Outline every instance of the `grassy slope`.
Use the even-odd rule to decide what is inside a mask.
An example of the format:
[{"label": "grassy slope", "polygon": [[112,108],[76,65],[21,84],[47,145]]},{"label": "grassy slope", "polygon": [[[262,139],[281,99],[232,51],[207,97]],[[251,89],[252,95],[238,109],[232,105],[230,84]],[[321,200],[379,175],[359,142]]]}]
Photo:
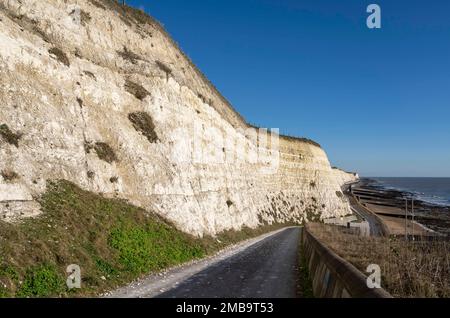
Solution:
[{"label": "grassy slope", "polygon": [[[280,225],[266,226],[255,230],[247,229],[237,232],[232,231],[221,234],[217,239],[209,237],[201,239],[195,238],[178,230],[171,224],[154,214],[133,206],[121,200],[107,199],[95,194],[84,191],[65,180],[48,184],[48,192],[40,199],[43,212],[40,217],[26,220],[19,224],[10,224],[0,221],[0,297],[73,297],[94,296],[130,282],[146,274],[210,254],[228,245],[263,233],[281,226]],[[64,269],[71,264],[77,264],[81,267],[82,277],[82,289],[68,291],[65,285],[66,274]]]}]

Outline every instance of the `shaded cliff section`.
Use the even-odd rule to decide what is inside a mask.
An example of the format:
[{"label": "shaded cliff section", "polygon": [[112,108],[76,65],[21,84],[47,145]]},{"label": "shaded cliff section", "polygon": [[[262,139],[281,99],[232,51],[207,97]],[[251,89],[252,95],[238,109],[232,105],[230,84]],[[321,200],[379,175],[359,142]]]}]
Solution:
[{"label": "shaded cliff section", "polygon": [[349,205],[340,188],[343,183],[354,180],[355,176],[331,168],[326,153],[318,144],[310,140],[281,136],[277,142],[274,136],[259,135],[234,109],[183,53],[157,21],[140,11],[105,0],[68,1],[56,0],[32,1],[0,0],[0,185],[0,218],[9,222],[39,215],[42,211],[37,200],[46,190],[48,180],[68,180],[87,190],[109,197],[124,199],[135,205],[156,213],[171,221],[180,229],[194,235],[215,234],[231,229],[237,230],[245,226],[256,227],[264,223],[283,222],[301,222],[349,214]]}]

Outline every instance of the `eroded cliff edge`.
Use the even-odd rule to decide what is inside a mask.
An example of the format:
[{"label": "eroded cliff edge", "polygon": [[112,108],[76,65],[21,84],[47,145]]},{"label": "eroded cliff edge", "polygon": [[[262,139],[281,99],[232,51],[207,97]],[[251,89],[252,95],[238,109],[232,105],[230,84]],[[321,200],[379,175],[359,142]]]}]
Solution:
[{"label": "eroded cliff edge", "polygon": [[[217,233],[227,229],[238,229],[244,226],[254,227],[264,222],[300,221],[349,214],[351,210],[339,187],[356,176],[332,168],[323,149],[312,141],[280,136],[276,153],[259,138],[254,137],[245,121],[195,67],[156,21],[137,10],[121,6],[110,0],[69,1],[55,0],[0,0],[0,183],[0,217],[8,221],[38,215],[41,211],[36,199],[45,191],[47,180],[66,179],[87,190],[129,200],[133,204],[158,213],[171,221],[182,230],[197,235]],[[256,148],[257,160],[247,159]]]}]

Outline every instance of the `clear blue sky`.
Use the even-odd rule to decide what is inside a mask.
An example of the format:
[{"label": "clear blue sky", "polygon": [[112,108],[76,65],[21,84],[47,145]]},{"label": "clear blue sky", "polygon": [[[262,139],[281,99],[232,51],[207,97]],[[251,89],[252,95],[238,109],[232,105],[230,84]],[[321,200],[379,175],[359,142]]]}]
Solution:
[{"label": "clear blue sky", "polygon": [[[322,144],[334,165],[369,176],[450,176],[450,1],[388,0],[384,1],[330,0],[155,0],[151,1],[129,0],[129,4],[144,9],[162,23],[182,48],[233,105],[249,122],[266,127],[278,128],[283,133],[311,138]],[[366,6],[372,3],[380,4],[382,11],[382,29],[370,31],[366,26]]]}]

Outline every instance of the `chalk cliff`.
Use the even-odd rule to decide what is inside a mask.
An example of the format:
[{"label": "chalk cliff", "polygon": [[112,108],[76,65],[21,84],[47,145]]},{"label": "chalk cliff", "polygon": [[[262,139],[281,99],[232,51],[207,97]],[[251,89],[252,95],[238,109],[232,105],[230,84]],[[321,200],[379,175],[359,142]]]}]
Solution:
[{"label": "chalk cliff", "polygon": [[47,180],[66,179],[90,191],[124,199],[166,217],[182,230],[196,235],[213,234],[229,229],[239,229],[244,226],[255,227],[264,222],[301,221],[350,214],[348,203],[340,191],[341,184],[352,180],[356,177],[332,168],[323,149],[312,141],[268,134],[250,127],[189,60],[156,21],[139,11],[105,0],[0,0],[0,218],[9,221],[40,215],[40,207],[37,199],[46,189]]}]

